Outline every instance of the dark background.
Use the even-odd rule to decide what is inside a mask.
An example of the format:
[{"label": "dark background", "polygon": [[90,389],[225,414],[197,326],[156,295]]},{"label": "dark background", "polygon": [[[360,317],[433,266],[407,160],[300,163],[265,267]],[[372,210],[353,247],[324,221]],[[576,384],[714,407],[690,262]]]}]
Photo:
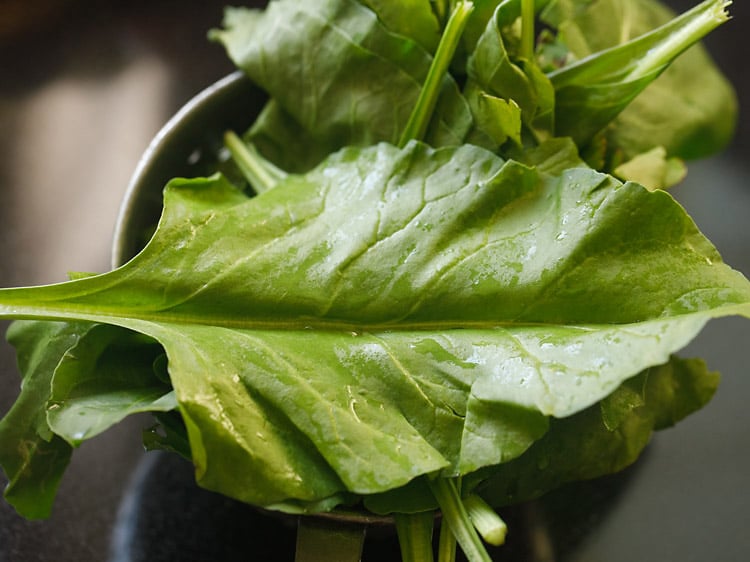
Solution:
[{"label": "dark background", "polygon": [[[223,2],[48,0],[6,0],[0,3],[0,287],[61,281],[69,271],[100,271],[108,269],[112,230],[120,200],[140,155],[163,122],[195,93],[233,70],[222,49],[204,39],[207,29],[220,25]],[[750,332],[745,322],[732,319],[714,322],[685,353],[707,357],[710,366],[725,373],[722,387],[710,407],[675,428],[659,434],[623,497],[568,559],[572,562],[606,561],[693,561],[738,562],[746,560],[750,545],[745,525],[750,518],[746,474],[750,459],[750,414],[745,406],[750,394],[744,353]],[[139,440],[143,419],[134,419],[79,448],[64,479],[51,520],[26,523],[0,501],[0,562],[87,562],[108,559],[112,529],[124,493],[136,467],[144,457]],[[716,31],[706,42],[717,62],[735,84],[742,108],[736,138],[725,154],[691,165],[688,181],[673,191],[732,266],[750,274],[750,233],[746,223],[750,204],[748,151],[750,87],[745,69],[750,8],[741,0],[731,7],[735,19]],[[0,416],[11,406],[19,389],[12,350],[0,344]],[[668,3],[682,11],[696,2],[675,0]],[[248,544],[248,560],[254,548]]]}]

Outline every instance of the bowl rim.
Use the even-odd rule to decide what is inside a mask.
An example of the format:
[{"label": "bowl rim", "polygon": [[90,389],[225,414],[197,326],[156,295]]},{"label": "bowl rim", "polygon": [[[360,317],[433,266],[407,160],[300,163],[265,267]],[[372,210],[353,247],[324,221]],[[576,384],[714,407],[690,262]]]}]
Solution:
[{"label": "bowl rim", "polygon": [[250,81],[242,71],[237,70],[212,83],[188,100],[158,131],[140,157],[130,178],[119,206],[112,237],[111,250],[111,268],[117,268],[129,260],[125,246],[130,227],[131,218],[135,210],[135,204],[155,167],[158,157],[167,146],[178,138],[183,128],[197,112],[208,109],[217,95],[232,89],[238,85]]}]

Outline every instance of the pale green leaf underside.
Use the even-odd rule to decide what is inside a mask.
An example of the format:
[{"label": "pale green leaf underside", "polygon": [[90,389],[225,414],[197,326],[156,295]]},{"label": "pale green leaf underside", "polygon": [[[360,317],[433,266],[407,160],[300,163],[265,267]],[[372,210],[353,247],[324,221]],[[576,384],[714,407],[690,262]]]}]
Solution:
[{"label": "pale green leaf underside", "polygon": [[102,432],[130,415],[141,412],[170,411],[177,407],[176,399],[170,387],[154,375],[152,365],[158,355],[163,353],[161,346],[143,337],[109,325],[95,325],[72,347],[67,351],[54,371],[48,408],[47,421],[53,432],[75,445]]},{"label": "pale green leaf underside", "polygon": [[554,178],[470,146],[437,150],[413,142],[402,151],[390,145],[343,150],[306,175],[292,176],[272,190],[250,200],[219,178],[173,182],[165,193],[165,212],[154,239],[138,257],[115,272],[56,286],[0,291],[0,316],[78,319],[114,324],[148,334],[166,347],[171,378],[187,427],[201,485],[264,506],[289,499],[314,502],[346,490],[364,495],[389,490],[426,473],[460,474],[515,458],[546,432],[547,416],[568,416],[600,400],[626,379],[648,367],[666,362],[671,352],[684,347],[710,317],[750,313],[750,286],[743,276],[728,268],[671,196],[585,169],[570,170]]}]

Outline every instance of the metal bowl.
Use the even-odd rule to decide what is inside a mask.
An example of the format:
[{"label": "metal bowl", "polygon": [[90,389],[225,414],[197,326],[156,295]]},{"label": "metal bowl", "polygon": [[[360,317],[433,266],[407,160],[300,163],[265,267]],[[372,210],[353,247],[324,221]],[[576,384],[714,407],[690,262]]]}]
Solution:
[{"label": "metal bowl", "polygon": [[223,135],[226,130],[244,131],[252,124],[268,97],[241,72],[237,71],[216,82],[192,98],[164,125],[151,142],[142,156],[131,179],[121,204],[114,232],[112,252],[112,265],[117,268],[135,255],[147,241],[146,233],[152,232],[161,214],[163,188],[169,180],[175,177],[194,177],[210,173],[210,166],[215,163],[217,154],[221,148]]}]

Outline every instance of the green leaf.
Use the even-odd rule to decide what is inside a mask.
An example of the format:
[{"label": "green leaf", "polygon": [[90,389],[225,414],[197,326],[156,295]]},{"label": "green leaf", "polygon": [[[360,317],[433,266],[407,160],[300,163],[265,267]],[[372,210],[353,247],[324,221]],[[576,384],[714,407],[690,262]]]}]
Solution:
[{"label": "green leaf", "polygon": [[690,160],[706,157],[716,153],[727,146],[733,137],[737,123],[738,103],[734,90],[700,45],[687,51],[623,111],[606,133],[610,147],[620,149],[626,158],[632,158],[656,146],[665,146],[669,156]]},{"label": "green leaf", "polygon": [[51,430],[74,446],[78,446],[82,441],[97,435],[134,413],[173,410],[178,406],[172,389],[157,377],[153,369],[154,363],[163,353],[163,348],[156,342],[139,334],[133,333],[114,326],[100,325],[91,329],[74,346],[70,348],[57,367],[52,382],[52,391],[47,409],[47,419]]},{"label": "green leaf", "polygon": [[506,47],[504,35],[502,31],[503,27],[510,25],[519,15],[502,9],[507,3],[499,8],[488,22],[485,29],[479,38],[475,49],[468,58],[468,75],[492,94],[508,99],[512,99],[526,112],[533,112],[536,107],[536,95],[523,70],[511,59],[511,55]]},{"label": "green leaf", "polygon": [[82,319],[116,325],[144,333],[162,343],[168,356],[170,375],[187,429],[200,484],[248,502],[264,505],[290,501],[314,503],[347,491],[364,496],[400,487],[422,475],[456,476],[515,459],[546,433],[548,416],[567,417],[597,402],[626,380],[685,346],[711,317],[750,313],[750,282],[728,267],[672,197],[580,167],[553,177],[472,146],[438,149],[411,142],[403,151],[387,144],[340,151],[308,174],[286,177],[277,187],[250,200],[222,178],[172,181],[165,194],[165,212],[154,239],[138,257],[114,272],[54,286],[0,291],[0,315]]},{"label": "green leaf", "polygon": [[520,2],[501,2],[477,42],[475,50],[468,56],[467,71],[469,78],[490,95],[514,102],[521,108],[525,123],[535,130],[548,133],[552,130],[554,99],[554,91],[549,81],[532,60],[520,58],[517,53],[507,47],[507,34],[505,30],[512,25],[520,15]]},{"label": "green leaf", "polygon": [[665,147],[657,147],[645,153],[640,154],[615,168],[614,175],[624,180],[635,181],[651,189],[667,189],[683,180],[687,172],[684,162],[677,158],[668,158]]},{"label": "green leaf", "polygon": [[510,152],[513,158],[524,164],[535,168],[542,173],[557,176],[563,174],[569,169],[586,167],[578,152],[578,148],[568,136],[549,139],[532,148],[526,147],[520,150],[515,150]]},{"label": "green leaf", "polygon": [[[470,53],[474,50],[480,37],[485,30],[489,21],[493,16],[500,4],[506,5],[504,9],[513,9],[520,16],[520,0],[474,0],[475,9],[464,33],[464,38],[465,50]],[[535,0],[535,9],[537,12],[542,11],[551,0]]]},{"label": "green leaf", "polygon": [[388,0],[360,0],[361,3],[367,6],[378,15],[384,26],[392,32],[411,38],[429,52],[434,53],[440,39],[440,24],[432,9],[431,0],[401,0],[395,3]]},{"label": "green leaf", "polygon": [[12,323],[8,331],[8,339],[16,348],[20,370],[23,374],[21,393],[11,409],[0,422],[0,464],[8,479],[8,484],[5,490],[5,499],[22,515],[30,519],[39,519],[49,517],[53,501],[63,473],[68,464],[72,450],[66,442],[52,433],[47,424],[45,414],[51,390],[51,378],[57,365],[66,352],[90,329],[90,324],[72,323],[19,321]]},{"label": "green leaf", "polygon": [[[495,506],[517,503],[535,498],[567,482],[590,479],[619,471],[634,462],[649,441],[653,431],[669,426],[706,404],[715,392],[719,379],[718,374],[709,372],[702,361],[673,358],[667,364],[649,369],[634,380],[616,391],[600,406],[594,406],[568,418],[553,421],[547,434],[518,459],[493,469],[494,473],[481,486],[481,495]],[[485,476],[480,473],[470,485],[474,485]],[[633,389],[639,384],[643,391],[634,395]],[[609,425],[616,418],[617,424]]]},{"label": "green leaf", "polygon": [[578,146],[584,146],[592,140],[594,136],[612,122],[664,69],[660,68],[650,74],[636,79],[598,84],[571,84],[563,86],[556,86],[555,95],[555,105],[557,116],[555,123],[555,133],[560,136],[570,136]]},{"label": "green leaf", "polygon": [[638,376],[624,382],[617,390],[602,400],[599,404],[602,422],[608,431],[615,431],[624,423],[634,410],[643,407],[646,403],[645,390],[645,384],[648,377],[644,376]]},{"label": "green leaf", "polygon": [[[520,146],[522,123],[520,107],[512,100],[508,101],[488,94],[469,84],[464,93],[470,105],[477,129],[486,135],[489,139],[489,148],[496,150],[509,139]],[[474,144],[486,145],[488,141],[482,139]]]},{"label": "green leaf", "polygon": [[[676,17],[657,17],[653,13],[665,13],[661,5],[650,0],[635,0],[646,7],[634,11],[631,5],[623,7],[623,0],[609,0],[577,7],[573,21],[564,21],[558,24],[566,42],[580,60],[550,74],[556,87],[563,87],[573,84],[613,82],[618,79],[634,79],[651,74],[676,59],[681,53],[700,40],[708,33],[729,19],[726,8],[729,3],[725,0],[705,0],[699,5]],[[620,6],[619,11],[626,14],[620,21],[612,18],[610,13],[605,18],[606,8],[612,4]],[[578,44],[564,33],[573,25],[581,26]],[[617,34],[610,33],[615,29],[619,30]],[[632,16],[638,17],[640,21],[634,20]],[[573,0],[574,5],[581,0]]]},{"label": "green leaf", "polygon": [[[647,379],[645,386],[645,392],[647,406],[658,403],[658,407],[650,409],[654,419],[654,429],[659,430],[671,427],[689,415],[701,409],[712,398],[716,391],[720,380],[720,375],[716,372],[709,371],[704,361],[700,359],[673,359],[669,365],[658,368],[651,369],[646,373]],[[671,369],[671,377],[666,373]]]},{"label": "green leaf", "polygon": [[[616,116],[618,108],[623,111],[606,132],[611,149],[623,151],[627,160],[656,146],[665,146],[670,157],[693,158],[707,155],[723,147],[731,137],[736,119],[736,100],[731,87],[699,45],[683,53],[686,48],[727,19],[724,0],[708,0],[678,17],[656,0],[602,0],[594,3],[583,0],[554,0],[544,13],[545,20],[558,28],[560,37],[578,61],[549,74],[558,94],[556,134],[570,134],[582,145]],[[665,64],[681,54],[665,71]]]},{"label": "green leaf", "polygon": [[[668,363],[651,368],[628,380],[599,403],[569,417],[551,420],[549,432],[519,457],[507,463],[483,469],[463,478],[464,488],[468,490],[478,489],[495,506],[514,504],[534,499],[566,483],[595,478],[621,470],[635,461],[648,443],[654,431],[669,427],[701,408],[712,398],[719,384],[719,374],[708,371],[702,360],[671,357]],[[373,512],[383,514],[406,508],[416,512],[435,509],[436,503],[424,481],[419,479],[404,487],[367,498],[364,504]]]},{"label": "green leaf", "polygon": [[192,460],[189,442],[187,436],[187,432],[182,418],[177,411],[172,411],[168,412],[156,412],[157,423],[143,431],[143,442],[144,446],[147,451],[162,450],[176,453],[188,460]]},{"label": "green leaf", "polygon": [[[382,141],[396,143],[405,127],[428,73],[432,59],[431,55],[411,39],[391,32],[382,25],[376,14],[355,0],[317,0],[305,2],[283,0],[272,3],[264,12],[245,9],[231,9],[226,12],[223,30],[213,32],[212,36],[223,43],[234,62],[273,97],[248,136],[264,155],[284,170],[297,172],[307,170],[341,147],[350,145],[365,146]],[[454,80],[445,76],[433,119],[425,139],[433,145],[460,144],[472,127],[471,113]]]}]

